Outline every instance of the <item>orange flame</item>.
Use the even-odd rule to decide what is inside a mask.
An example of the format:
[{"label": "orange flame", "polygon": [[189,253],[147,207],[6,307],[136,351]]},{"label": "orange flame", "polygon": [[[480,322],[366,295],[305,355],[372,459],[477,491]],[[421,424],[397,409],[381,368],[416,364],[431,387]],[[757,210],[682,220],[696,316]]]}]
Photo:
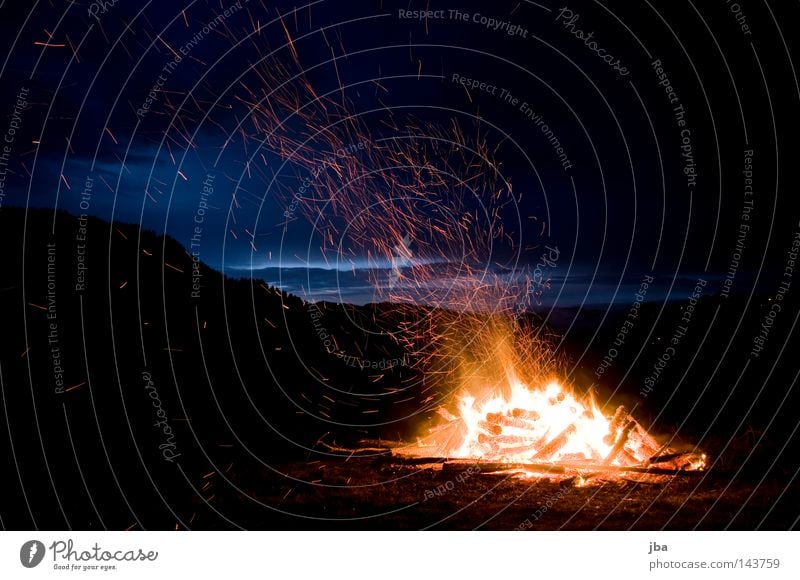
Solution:
[{"label": "orange flame", "polygon": [[[554,464],[578,470],[597,468],[659,467],[671,470],[703,470],[706,465],[706,455],[700,452],[677,453],[674,449],[661,445],[621,405],[611,417],[603,413],[593,397],[579,397],[556,381],[551,381],[535,389],[528,388],[511,371],[509,375],[510,389],[507,394],[491,393],[479,400],[474,395],[464,394],[458,397],[458,414],[454,415],[441,408],[439,412],[449,423],[431,430],[431,435],[419,441],[417,446],[403,449],[403,453],[431,455],[431,451],[452,458],[469,458],[487,462],[517,464]],[[457,443],[452,445],[455,428]]]},{"label": "orange flame", "polygon": [[611,421],[604,416],[593,401],[585,405],[555,381],[533,391],[517,380],[512,379],[510,396],[494,395],[479,403],[470,395],[463,395],[459,401],[460,418],[466,428],[466,434],[460,447],[452,454],[456,457],[477,457],[486,460],[506,462],[524,462],[535,460],[557,461],[567,458],[599,461],[611,453],[614,441],[609,444],[604,440],[610,432]]}]

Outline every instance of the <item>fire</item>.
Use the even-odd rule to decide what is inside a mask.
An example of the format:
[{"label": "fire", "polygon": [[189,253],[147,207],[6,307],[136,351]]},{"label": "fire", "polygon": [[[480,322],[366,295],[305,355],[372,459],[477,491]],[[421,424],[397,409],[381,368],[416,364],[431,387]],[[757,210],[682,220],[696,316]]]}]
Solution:
[{"label": "fire", "polygon": [[460,417],[467,431],[461,446],[453,455],[457,457],[476,457],[492,461],[519,463],[534,460],[558,461],[567,458],[599,461],[608,456],[614,446],[604,441],[610,430],[611,423],[592,402],[584,404],[555,381],[538,390],[531,390],[516,379],[511,386],[511,396],[494,395],[479,403],[470,395],[463,395],[459,401]]},{"label": "fire", "polygon": [[439,419],[433,424],[425,422],[415,444],[397,446],[394,453],[422,459],[467,460],[493,465],[493,470],[528,476],[553,475],[573,478],[576,482],[587,481],[602,473],[606,477],[636,473],[647,479],[673,475],[680,471],[696,471],[706,468],[707,458],[700,450],[671,447],[673,439],[659,442],[623,405],[610,412],[599,404],[593,394],[582,395],[579,389],[558,379],[567,375],[564,360],[542,336],[537,326],[519,323],[507,316],[487,316],[440,313],[435,328],[440,331],[429,370],[445,389],[436,409]]},{"label": "fire", "polygon": [[415,446],[402,450],[407,454],[438,454],[451,458],[478,460],[484,462],[537,466],[552,465],[577,472],[597,470],[623,472],[628,469],[659,473],[684,470],[688,471],[703,470],[706,465],[706,455],[698,451],[678,452],[666,445],[661,445],[635,420],[624,406],[618,407],[613,415],[605,415],[593,397],[580,397],[554,379],[537,388],[530,388],[511,373],[509,377],[509,389],[504,393],[491,392],[481,398],[468,393],[458,396],[458,415],[441,408],[438,412],[447,422],[433,430]]},{"label": "fire", "polygon": [[643,463],[658,452],[660,446],[630,417],[606,417],[591,397],[583,401],[555,380],[538,389],[532,389],[515,378],[511,378],[510,395],[492,394],[480,401],[470,394],[459,397],[459,418],[466,432],[462,442],[451,456],[465,458],[479,458],[485,461],[518,463],[533,462],[559,462],[598,463],[623,466]]}]

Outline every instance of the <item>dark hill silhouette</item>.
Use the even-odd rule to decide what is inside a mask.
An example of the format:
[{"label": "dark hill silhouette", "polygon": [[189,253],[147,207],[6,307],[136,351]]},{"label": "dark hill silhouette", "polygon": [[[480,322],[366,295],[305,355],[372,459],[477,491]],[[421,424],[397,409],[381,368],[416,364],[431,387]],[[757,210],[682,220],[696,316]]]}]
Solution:
[{"label": "dark hill silhouette", "polygon": [[[191,516],[192,486],[203,487],[202,474],[228,468],[236,455],[252,469],[310,457],[321,437],[341,440],[380,436],[378,426],[339,427],[384,422],[417,409],[418,396],[402,393],[419,378],[402,347],[372,321],[370,310],[329,304],[311,305],[258,281],[228,279],[191,257],[176,240],[124,224],[112,224],[62,213],[5,209],[0,212],[0,241],[5,259],[1,296],[3,405],[9,417],[15,452],[4,446],[4,466],[19,465],[20,482],[13,467],[6,472],[6,498],[13,497],[17,517],[5,525],[60,528],[96,526],[98,518],[85,490],[89,488],[102,521],[111,528],[128,527],[137,513],[143,526],[164,527],[164,516],[176,521]],[[33,514],[28,514],[22,488],[32,497]],[[372,324],[374,332],[366,336],[356,329]]]}]

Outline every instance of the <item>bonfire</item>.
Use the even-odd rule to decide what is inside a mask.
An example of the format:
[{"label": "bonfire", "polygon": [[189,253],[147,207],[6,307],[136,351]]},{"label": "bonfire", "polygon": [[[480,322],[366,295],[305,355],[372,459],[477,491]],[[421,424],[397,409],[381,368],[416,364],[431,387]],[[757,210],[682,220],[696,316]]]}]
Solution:
[{"label": "bonfire", "polygon": [[453,413],[443,406],[436,410],[442,421],[418,439],[417,444],[396,449],[397,455],[410,457],[421,456],[468,460],[493,465],[496,471],[513,471],[529,475],[561,473],[570,474],[591,472],[608,474],[643,473],[654,475],[672,475],[681,472],[702,471],[706,465],[706,454],[696,451],[679,451],[666,444],[660,444],[631,414],[625,406],[619,406],[613,414],[605,415],[592,396],[580,397],[556,381],[551,381],[536,389],[511,378],[510,393],[491,393],[480,398],[466,393],[457,397],[457,412]]}]

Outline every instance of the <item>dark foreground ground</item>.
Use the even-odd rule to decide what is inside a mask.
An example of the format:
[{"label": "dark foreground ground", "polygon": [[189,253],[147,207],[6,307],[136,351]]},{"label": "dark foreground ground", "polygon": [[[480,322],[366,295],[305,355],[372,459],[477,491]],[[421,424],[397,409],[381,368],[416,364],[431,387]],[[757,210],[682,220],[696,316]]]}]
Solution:
[{"label": "dark foreground ground", "polygon": [[[542,477],[526,479],[505,474],[487,474],[470,465],[420,466],[398,464],[385,458],[330,459],[263,469],[262,473],[246,476],[216,473],[208,477],[210,505],[236,519],[236,524],[247,528],[354,529],[384,529],[591,530],[596,529],[617,530],[700,529],[713,530],[796,529],[800,512],[800,486],[784,481],[733,478],[733,474],[709,472],[698,476],[680,476],[656,483],[598,477],[580,486],[574,478],[564,480]],[[235,495],[213,493],[213,488],[228,488],[224,479],[231,478],[244,493]],[[219,521],[194,519],[194,527],[219,527]]]}]

